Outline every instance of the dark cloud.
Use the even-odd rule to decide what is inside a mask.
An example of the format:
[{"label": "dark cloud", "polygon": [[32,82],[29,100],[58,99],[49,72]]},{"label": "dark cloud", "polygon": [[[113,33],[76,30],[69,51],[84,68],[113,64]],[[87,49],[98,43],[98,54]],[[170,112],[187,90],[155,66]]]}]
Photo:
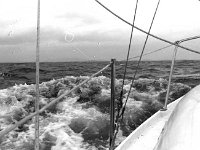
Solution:
[{"label": "dark cloud", "polygon": [[14,45],[26,43],[31,43],[35,41],[35,35],[33,31],[27,31],[29,32],[25,32],[20,34],[18,34],[7,32],[9,33],[5,36],[1,36],[0,39],[0,44],[3,45]]},{"label": "dark cloud", "polygon": [[[51,41],[65,43],[69,42],[78,43],[84,43],[103,42],[115,42],[124,41],[125,38],[128,34],[121,32],[117,31],[101,32],[97,31],[93,31],[86,33],[71,33],[73,32],[66,33],[60,30],[54,29],[50,29],[42,28],[41,31],[41,43]],[[3,45],[14,45],[28,43],[35,43],[36,41],[36,28],[35,30],[31,29],[31,30],[24,32],[20,34],[9,34],[9,33],[5,36],[0,36],[0,44]],[[68,37],[69,39],[69,40],[67,39]]]},{"label": "dark cloud", "polygon": [[[104,32],[94,31],[83,34],[84,33],[74,33],[74,40],[70,42],[65,41],[65,33],[60,30],[43,28],[41,31],[41,61],[72,61],[91,60],[95,58],[97,60],[110,60],[111,58],[115,58],[118,60],[122,60],[126,59],[127,52],[130,33],[128,33],[121,31],[112,31]],[[31,61],[35,61],[35,52],[36,34],[36,30],[30,30],[17,35],[14,34],[12,37],[0,37],[0,50],[3,55],[0,56],[0,62],[8,62],[12,61],[14,62]],[[173,51],[173,47],[170,48],[172,49],[168,49],[149,55],[143,57],[143,60],[156,60],[171,59]],[[132,57],[140,55],[146,36],[141,37],[134,36],[131,49],[130,57]],[[154,39],[149,38],[144,54],[145,53],[161,48],[167,45]],[[179,50],[182,51],[177,55],[177,59],[196,58],[198,55],[193,54],[183,50]],[[198,49],[198,39],[189,45],[187,44],[186,46],[194,49]],[[49,45],[45,42],[50,43]]]},{"label": "dark cloud", "polygon": [[[3,45],[14,45],[28,43],[35,43],[36,41],[36,29],[34,30],[35,29],[31,29],[27,31],[25,31],[23,32],[19,34],[20,33],[14,33],[14,31],[11,35],[9,32],[6,36],[0,36],[0,44]],[[60,35],[61,37],[62,32],[57,30],[43,29],[41,29],[41,42],[45,42],[49,40],[54,40],[59,39]]]}]

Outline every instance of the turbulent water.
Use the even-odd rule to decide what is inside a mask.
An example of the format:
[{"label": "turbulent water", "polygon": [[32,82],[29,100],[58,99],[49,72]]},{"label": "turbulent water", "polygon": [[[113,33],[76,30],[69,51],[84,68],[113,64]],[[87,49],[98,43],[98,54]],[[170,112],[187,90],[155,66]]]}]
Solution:
[{"label": "turbulent water", "polygon": [[[40,115],[40,148],[43,150],[92,150],[98,149],[103,150],[108,148],[109,128],[110,83],[110,72],[108,69],[78,89],[62,99],[57,103],[48,109]],[[143,122],[162,107],[165,99],[167,84],[167,80],[170,68],[170,62],[166,61],[146,61],[141,64],[137,77],[135,81],[129,98],[124,116],[124,120],[120,125],[120,129],[116,141],[116,146],[123,140],[136,128]],[[21,64],[0,64],[1,71],[0,76],[0,130],[3,130],[26,116],[34,111],[35,89],[35,71],[34,64],[30,63],[25,63]],[[108,62],[70,62],[66,63],[42,63],[40,70],[40,108],[41,108],[59,96],[65,91],[71,89],[87,78],[92,74],[104,67]],[[200,83],[198,74],[200,69],[199,61],[178,61],[176,64],[174,74],[179,76],[173,77],[171,88],[169,102],[173,101],[186,93],[193,87]],[[0,150],[30,150],[34,149],[34,118],[33,118],[9,133],[4,137],[0,137]],[[121,62],[116,64],[116,103],[118,103],[124,68],[124,63]],[[130,85],[130,79],[134,72],[136,62],[130,62],[128,66],[127,77],[124,88],[124,100]],[[184,76],[189,74],[191,76]]]}]

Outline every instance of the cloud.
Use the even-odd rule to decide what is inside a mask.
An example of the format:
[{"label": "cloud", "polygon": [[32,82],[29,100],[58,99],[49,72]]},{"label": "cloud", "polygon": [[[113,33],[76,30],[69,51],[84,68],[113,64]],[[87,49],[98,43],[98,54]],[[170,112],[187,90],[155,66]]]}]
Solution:
[{"label": "cloud", "polygon": [[[36,41],[36,29],[30,29],[21,33],[15,34],[9,33],[5,36],[0,36],[0,44],[3,45],[15,45],[29,43],[35,43]],[[41,29],[41,42],[45,42],[51,40],[55,40],[59,38],[62,32],[57,30],[45,29]]]},{"label": "cloud", "polygon": [[35,36],[36,34],[31,30],[32,31],[28,31],[18,34],[14,34],[10,32],[5,36],[1,36],[0,39],[0,44],[3,45],[14,45],[27,43],[31,43],[35,41]]},{"label": "cloud", "polygon": [[0,21],[0,30],[2,28],[6,28],[9,24],[10,23],[6,22]]},{"label": "cloud", "polygon": [[78,21],[81,23],[79,24],[92,25],[97,24],[102,22],[100,20],[95,18],[95,17],[89,15],[74,13],[70,12],[68,13],[67,13],[63,15],[56,16],[57,19],[63,19],[67,21]]},{"label": "cloud", "polygon": [[[55,28],[42,28],[41,31],[41,43],[51,42],[64,43],[72,43],[70,42],[76,43],[80,43],[78,44],[84,43],[103,42],[115,42],[124,41],[124,36],[125,38],[128,34],[124,33],[126,32],[115,31],[115,30],[107,32],[101,32],[96,30],[90,31],[89,31],[86,33],[78,32],[74,33],[70,31],[65,31],[59,30]],[[5,36],[0,36],[0,44],[3,45],[15,45],[29,43],[35,43],[36,41],[36,29],[30,29],[21,33],[15,34],[9,33]]]},{"label": "cloud", "polygon": [[[81,44],[82,43],[86,43],[103,42],[108,43],[112,42],[115,43],[120,42],[124,42],[126,38],[125,37],[129,34],[124,33],[126,32],[113,31],[105,32],[101,32],[94,30],[96,31],[93,31],[85,33],[74,33],[74,38],[72,42]],[[60,40],[63,41],[63,39]],[[71,34],[73,34],[72,32]],[[64,42],[66,42],[65,40]]]}]

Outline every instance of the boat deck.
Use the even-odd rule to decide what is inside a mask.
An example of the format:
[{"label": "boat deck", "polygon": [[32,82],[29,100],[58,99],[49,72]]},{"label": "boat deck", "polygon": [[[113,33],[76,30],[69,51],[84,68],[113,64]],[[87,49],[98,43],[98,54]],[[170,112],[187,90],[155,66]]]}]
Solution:
[{"label": "boat deck", "polygon": [[169,105],[168,106],[168,110],[164,111],[159,111],[151,117],[140,126],[123,141],[115,150],[134,150],[132,149],[139,150],[150,150],[154,149],[155,146],[161,133],[164,126],[166,122],[169,118],[176,105],[180,100],[182,98],[180,98]]},{"label": "boat deck", "polygon": [[166,121],[168,120],[169,114],[165,114],[167,115],[162,115],[164,116],[157,119],[159,120],[156,120],[152,126],[151,124],[146,127],[143,133],[144,134],[141,134],[136,140],[135,138],[133,142],[132,142],[130,146],[127,150],[137,149],[140,150],[140,149],[145,150],[149,150],[154,148],[157,142],[158,138],[160,134],[161,133]]}]

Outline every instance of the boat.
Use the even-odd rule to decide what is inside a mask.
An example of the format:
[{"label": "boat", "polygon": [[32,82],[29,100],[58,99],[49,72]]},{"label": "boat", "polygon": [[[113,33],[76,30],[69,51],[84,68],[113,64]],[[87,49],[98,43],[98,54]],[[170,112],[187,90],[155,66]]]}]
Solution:
[{"label": "boat", "polygon": [[[199,146],[198,140],[200,137],[200,117],[197,116],[200,112],[200,85],[191,90],[191,91],[184,96],[178,99],[165,107],[161,110],[156,113],[142,124],[125,139],[115,150],[190,150],[188,149],[196,150],[200,149]],[[39,58],[40,36],[40,0],[38,0],[38,8],[37,27],[36,64],[36,102],[35,112],[29,115],[2,131],[0,131],[0,137],[2,137],[22,124],[28,120],[36,116],[35,129],[35,150],[39,150],[39,114],[43,112],[48,108],[56,103],[64,97],[74,91],[87,82],[93,77],[99,74],[106,69],[111,66],[111,85],[111,100],[113,100],[113,107],[114,105],[115,74],[114,76],[115,71],[114,67],[115,61],[113,60],[106,66],[93,75],[89,78],[82,82],[77,86],[68,91],[66,91],[60,96],[56,98],[52,101],[40,109],[39,108]],[[132,29],[135,28],[140,31],[147,35],[146,41],[147,41],[149,35],[155,38],[175,46],[174,55],[171,68],[168,87],[168,93],[170,90],[170,86],[177,49],[179,47],[192,52],[200,54],[200,52],[190,49],[180,45],[179,44],[185,41],[191,40],[195,39],[200,38],[199,36],[188,38],[174,42],[169,41],[156,36],[150,33],[150,31],[157,9],[157,7],[148,33],[139,28],[133,25],[121,18],[115,14],[114,15],[127,24],[131,25]],[[112,111],[111,116],[111,121],[110,125],[114,127],[114,111]],[[111,143],[113,137],[114,129],[110,130]],[[140,58],[140,63],[143,53],[142,51]],[[107,10],[113,14],[108,8]],[[146,43],[145,41],[143,51]],[[139,62],[137,67],[139,69]],[[121,63],[120,66],[124,66]],[[112,107],[111,110],[115,110]],[[159,1],[157,6],[158,8]],[[167,104],[167,101],[164,103]],[[100,3],[96,0],[100,5]]]},{"label": "boat", "polygon": [[168,109],[165,111],[160,110],[142,124],[125,139],[115,150],[199,150],[200,146],[199,142],[200,136],[200,116],[199,118],[200,110],[200,85],[193,89],[184,96],[180,98],[168,105]]},{"label": "boat", "polygon": [[[191,150],[195,150],[200,149],[198,142],[200,135],[200,129],[198,128],[200,125],[200,120],[197,115],[200,111],[199,107],[200,97],[200,85],[194,88],[184,96],[180,98],[168,105],[168,101],[170,89],[171,79],[172,79],[177,50],[181,43],[192,40],[200,38],[200,36],[195,36],[179,40],[174,42],[170,42],[162,39],[150,34],[151,25],[148,33],[141,30],[135,26],[133,20],[133,24],[129,23],[97,0],[96,0],[100,5],[113,15],[125,23],[139,30],[147,35],[146,40],[147,40],[149,35],[155,38],[169,43],[175,46],[173,55],[172,60],[170,73],[169,77],[166,97],[165,102],[163,109],[159,111],[152,116],[143,123],[128,136],[115,150]],[[111,134],[110,150],[114,149],[114,141]],[[152,26],[159,4],[160,0],[159,0],[152,20],[151,24]],[[188,50],[195,53],[200,54],[200,52],[192,50]],[[143,50],[142,52],[139,61],[141,60],[143,54]],[[137,9],[137,0],[136,2],[135,13]],[[184,77],[189,77],[192,75],[187,75]],[[146,43],[144,43],[144,49]]]}]

